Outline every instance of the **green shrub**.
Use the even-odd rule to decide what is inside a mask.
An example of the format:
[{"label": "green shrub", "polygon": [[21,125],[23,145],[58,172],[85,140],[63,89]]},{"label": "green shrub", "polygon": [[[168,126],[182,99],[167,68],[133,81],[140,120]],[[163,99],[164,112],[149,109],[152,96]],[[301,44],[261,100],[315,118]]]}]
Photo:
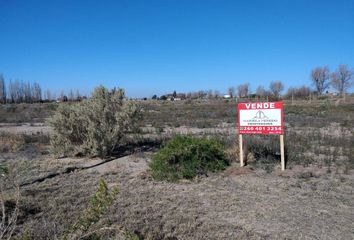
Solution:
[{"label": "green shrub", "polygon": [[197,138],[190,136],[177,136],[166,143],[159,152],[155,154],[152,161],[149,166],[153,177],[158,180],[163,180],[174,181],[183,178],[191,179],[198,175],[206,174],[206,172],[210,171],[212,172],[225,169],[225,167],[229,164],[224,153],[224,148],[219,141],[215,139]]},{"label": "green shrub", "polygon": [[4,165],[0,164],[0,173],[1,175],[9,173],[8,172],[8,167]]},{"label": "green shrub", "polygon": [[126,135],[134,130],[140,115],[140,111],[135,104],[126,100],[123,89],[114,89],[110,91],[106,88],[101,86],[95,89],[92,98],[73,105],[65,103],[59,106],[54,116],[49,120],[49,124],[53,127],[54,133],[51,139],[52,151],[56,156],[83,154],[86,155],[104,157],[111,155],[116,148],[123,140]]},{"label": "green shrub", "polygon": [[[99,184],[98,188],[95,194],[91,199],[89,207],[86,210],[76,223],[72,226],[68,233],[63,236],[62,240],[71,239],[81,239],[82,236],[86,234],[87,235],[91,226],[97,223],[101,218],[110,208],[118,193],[118,188],[109,189],[106,182],[102,179]],[[89,234],[90,239],[97,237],[93,231],[92,235]]]}]

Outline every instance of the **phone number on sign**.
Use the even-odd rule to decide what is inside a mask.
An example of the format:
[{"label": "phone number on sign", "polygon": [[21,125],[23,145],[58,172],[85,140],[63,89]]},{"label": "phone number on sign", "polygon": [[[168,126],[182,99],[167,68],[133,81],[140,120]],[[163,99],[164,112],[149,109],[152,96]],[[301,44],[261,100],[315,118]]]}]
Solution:
[{"label": "phone number on sign", "polygon": [[280,127],[241,127],[240,130],[249,131],[281,131],[282,129],[282,127],[278,126]]}]

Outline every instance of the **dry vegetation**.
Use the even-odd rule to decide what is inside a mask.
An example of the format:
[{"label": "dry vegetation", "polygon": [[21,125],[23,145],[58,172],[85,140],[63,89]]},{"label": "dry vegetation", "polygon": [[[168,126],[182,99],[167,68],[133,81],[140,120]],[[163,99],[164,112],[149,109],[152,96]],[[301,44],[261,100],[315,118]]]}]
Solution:
[{"label": "dry vegetation", "polygon": [[[279,169],[279,145],[277,136],[245,136],[247,167],[239,169],[236,132],[237,110],[235,100],[193,101],[149,101],[139,102],[144,114],[139,137],[131,136],[120,146],[112,157],[105,159],[80,157],[55,159],[49,153],[49,131],[30,131],[54,112],[58,104],[0,105],[1,121],[12,124],[0,126],[0,165],[16,171],[14,178],[20,185],[21,193],[14,236],[19,239],[61,239],[65,237],[73,239],[168,239],[354,239],[354,204],[353,200],[354,184],[354,100],[349,98],[345,104],[335,100],[302,101],[286,102],[285,106],[287,170],[283,173]],[[164,139],[168,139],[177,134],[189,134],[198,137],[217,137],[226,149],[226,156],[232,164],[223,171],[201,175],[191,180],[182,180],[173,183],[157,181],[152,178],[148,168],[154,153]],[[13,123],[29,122],[25,112],[36,117],[23,133],[15,131]],[[104,211],[98,210],[92,204],[95,195],[107,200]],[[94,220],[90,226],[84,225],[86,233],[72,231],[82,219]],[[5,201],[12,203],[15,198],[14,191],[4,189]],[[111,198],[110,192],[119,188],[118,194]],[[105,180],[106,186],[99,185],[101,180]],[[87,218],[88,211],[94,217]]]}]

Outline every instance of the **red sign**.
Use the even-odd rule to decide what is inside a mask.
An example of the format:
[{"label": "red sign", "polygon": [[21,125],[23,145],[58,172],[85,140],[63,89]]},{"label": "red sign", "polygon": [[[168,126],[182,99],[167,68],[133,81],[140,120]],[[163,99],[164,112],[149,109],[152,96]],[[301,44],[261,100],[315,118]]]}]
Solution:
[{"label": "red sign", "polygon": [[284,134],[283,111],[283,102],[257,102],[255,103],[238,103],[238,126],[239,134]]}]

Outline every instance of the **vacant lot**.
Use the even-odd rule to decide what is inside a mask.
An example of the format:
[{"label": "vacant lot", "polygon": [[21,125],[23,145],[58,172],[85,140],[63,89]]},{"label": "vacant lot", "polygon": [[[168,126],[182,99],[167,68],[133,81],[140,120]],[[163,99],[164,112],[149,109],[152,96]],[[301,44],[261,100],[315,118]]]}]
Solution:
[{"label": "vacant lot", "polygon": [[[92,227],[102,239],[132,239],[137,236],[141,239],[354,239],[354,104],[349,101],[345,105],[331,100],[312,102],[285,103],[287,171],[279,171],[279,139],[275,136],[262,137],[245,136],[248,166],[244,168],[238,168],[236,124],[237,120],[237,107],[236,101],[140,102],[145,114],[141,126],[141,136],[128,139],[114,158],[104,160],[92,158],[68,158],[54,159],[49,153],[49,141],[51,130],[45,123],[45,119],[56,109],[57,105],[13,105],[1,106],[0,140],[1,146],[0,163],[8,165],[15,173],[15,177],[21,186],[20,210],[15,233],[18,237],[25,236],[31,239],[58,239],[77,221],[89,204],[91,196],[95,193],[100,179],[104,179],[110,187],[117,186],[120,191],[108,212]],[[151,178],[148,169],[148,163],[162,141],[178,133],[217,137],[225,144],[232,165],[224,171],[197,178],[192,181],[183,180],[177,183],[159,182]],[[31,119],[22,117],[21,113],[28,113]],[[5,191],[11,200],[11,191]]]}]

